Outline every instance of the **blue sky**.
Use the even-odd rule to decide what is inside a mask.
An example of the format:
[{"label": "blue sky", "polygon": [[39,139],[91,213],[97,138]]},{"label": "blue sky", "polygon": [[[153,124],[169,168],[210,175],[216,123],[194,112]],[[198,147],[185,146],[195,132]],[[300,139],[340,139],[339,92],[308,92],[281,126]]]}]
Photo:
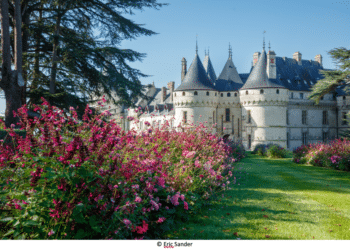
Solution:
[{"label": "blue sky", "polygon": [[[269,41],[277,56],[284,56],[292,58],[293,52],[300,51],[303,59],[314,60],[315,55],[319,54],[323,55],[323,67],[335,70],[336,67],[327,52],[334,48],[341,47],[350,48],[350,1],[295,0],[291,1],[271,0],[249,0],[243,1],[221,0],[162,0],[158,1],[171,4],[158,10],[146,9],[142,12],[136,11],[134,15],[127,17],[151,30],[155,31],[159,35],[139,37],[135,40],[121,42],[121,47],[148,54],[142,62],[129,63],[132,66],[151,76],[140,80],[144,85],[154,81],[156,87],[166,86],[169,81],[175,81],[175,88],[181,83],[181,58],[185,57],[189,68],[195,54],[196,35],[198,35],[199,56],[203,62],[205,49],[210,47],[210,56],[217,77],[220,73],[228,57],[228,43],[232,46],[233,61],[239,73],[248,73],[251,66],[253,53],[262,50],[263,32],[265,30],[266,49]],[[5,109],[5,100],[0,98],[0,112]]]}]

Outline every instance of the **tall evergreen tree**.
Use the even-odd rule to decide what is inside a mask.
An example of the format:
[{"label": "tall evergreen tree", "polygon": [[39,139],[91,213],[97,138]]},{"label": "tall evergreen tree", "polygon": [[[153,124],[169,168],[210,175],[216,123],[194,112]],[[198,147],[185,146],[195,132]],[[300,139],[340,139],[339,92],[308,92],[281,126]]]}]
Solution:
[{"label": "tall evergreen tree", "polygon": [[[79,106],[78,115],[81,119],[86,105],[92,95],[100,96],[105,95],[116,104],[132,105],[132,101],[136,96],[145,98],[139,78],[147,76],[136,69],[131,68],[127,63],[143,59],[146,55],[132,50],[119,48],[121,41],[125,39],[135,39],[141,35],[152,35],[157,34],[124,17],[125,14],[134,14],[133,10],[142,10],[146,8],[158,8],[166,4],[157,3],[157,0],[111,0],[107,1],[99,0],[74,1],[68,0],[22,0],[22,29],[23,73],[24,85],[21,90],[21,105],[29,98],[28,106],[33,109],[33,104],[41,104],[41,96],[49,100],[51,104],[63,109],[68,113],[70,106]],[[12,2],[18,0],[6,0],[10,4],[8,13],[10,14],[2,24],[9,20],[8,26],[14,29],[15,11]],[[117,94],[118,100],[111,95],[111,89]],[[6,47],[8,43],[13,47],[12,41],[2,45]],[[6,112],[5,121],[9,120]],[[107,68],[106,74],[101,73]],[[84,96],[78,96],[78,91]]]}]

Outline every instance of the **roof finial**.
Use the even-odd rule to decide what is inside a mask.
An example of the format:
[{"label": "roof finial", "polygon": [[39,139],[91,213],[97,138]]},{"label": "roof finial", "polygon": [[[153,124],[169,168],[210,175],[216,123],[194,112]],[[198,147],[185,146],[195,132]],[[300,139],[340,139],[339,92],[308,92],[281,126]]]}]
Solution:
[{"label": "roof finial", "polygon": [[210,47],[208,45],[208,57],[209,55],[209,49]]},{"label": "roof finial", "polygon": [[205,57],[207,55],[206,48],[205,50]]},{"label": "roof finial", "polygon": [[198,53],[198,48],[197,39],[198,35],[196,35],[196,56]]},{"label": "roof finial", "polygon": [[270,44],[270,40],[269,43],[269,52],[271,49]]},{"label": "roof finial", "polygon": [[263,50],[265,50],[265,35],[264,34],[267,32],[265,31],[264,30],[263,35]]},{"label": "roof finial", "polygon": [[229,58],[232,58],[232,50],[229,42]]}]

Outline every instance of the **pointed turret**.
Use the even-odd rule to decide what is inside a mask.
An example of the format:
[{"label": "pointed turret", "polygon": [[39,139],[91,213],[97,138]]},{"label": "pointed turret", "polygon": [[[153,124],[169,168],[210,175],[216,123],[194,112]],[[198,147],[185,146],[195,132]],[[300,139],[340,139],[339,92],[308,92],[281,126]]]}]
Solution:
[{"label": "pointed turret", "polygon": [[243,86],[243,81],[242,81],[232,60],[232,54],[231,47],[229,47],[229,57],[220,75],[217,80],[215,85],[216,87],[219,91],[233,91],[237,90]]},{"label": "pointed turret", "polygon": [[204,68],[211,83],[214,84],[214,83],[216,79],[216,75],[209,56],[209,51],[208,49],[208,53],[205,53],[205,57],[203,63]]},{"label": "pointed turret", "polygon": [[207,75],[206,71],[198,55],[199,54],[196,54],[194,59],[191,64],[186,75],[181,84],[175,91],[194,90],[215,90]]},{"label": "pointed turret", "polygon": [[284,86],[276,84],[269,80],[267,74],[266,70],[267,66],[267,61],[265,49],[264,49],[259,57],[258,61],[254,67],[247,80],[243,87],[242,86],[241,90],[246,89],[267,88],[285,88]]}]

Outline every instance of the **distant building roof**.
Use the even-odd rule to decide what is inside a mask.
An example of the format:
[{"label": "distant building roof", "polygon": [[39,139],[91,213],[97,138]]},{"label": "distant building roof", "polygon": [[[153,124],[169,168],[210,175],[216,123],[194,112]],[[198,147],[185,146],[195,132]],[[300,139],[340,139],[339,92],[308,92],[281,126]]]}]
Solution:
[{"label": "distant building roof", "polygon": [[204,59],[203,64],[203,65],[208,77],[212,84],[214,83],[216,79],[216,75],[210,59],[209,54],[207,54]]},{"label": "distant building roof", "polygon": [[234,91],[239,89],[243,86],[243,82],[240,77],[235,66],[234,66],[231,55],[227,61],[220,75],[215,83],[215,88],[219,91]]}]

